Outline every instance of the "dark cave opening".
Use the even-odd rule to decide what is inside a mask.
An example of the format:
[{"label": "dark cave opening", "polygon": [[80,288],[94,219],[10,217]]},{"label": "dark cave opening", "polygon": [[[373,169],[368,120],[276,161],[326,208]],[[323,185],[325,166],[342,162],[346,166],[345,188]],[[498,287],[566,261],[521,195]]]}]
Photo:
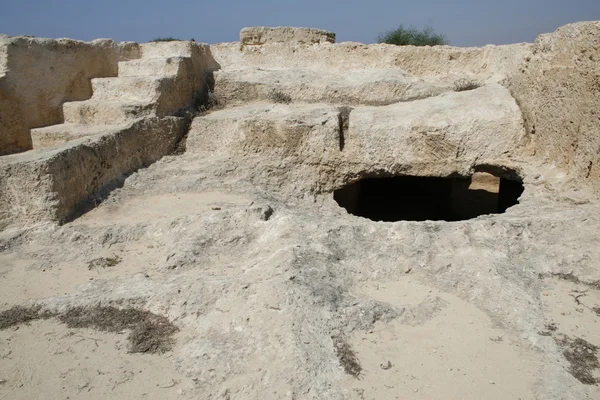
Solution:
[{"label": "dark cave opening", "polygon": [[398,221],[457,221],[470,219],[482,215],[503,213],[510,207],[518,204],[518,200],[524,189],[520,180],[499,177],[486,173],[476,173],[469,177],[428,177],[406,176],[364,178],[335,191],[334,200],[351,214],[377,221],[393,222]]}]

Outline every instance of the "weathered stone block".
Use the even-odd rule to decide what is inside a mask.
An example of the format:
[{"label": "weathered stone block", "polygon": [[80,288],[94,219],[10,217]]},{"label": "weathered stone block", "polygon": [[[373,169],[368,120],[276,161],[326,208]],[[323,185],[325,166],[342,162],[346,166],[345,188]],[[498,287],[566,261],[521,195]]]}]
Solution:
[{"label": "weathered stone block", "polygon": [[5,226],[12,222],[29,223],[53,220],[63,222],[67,220],[96,193],[107,185],[114,184],[139,168],[148,166],[171,151],[184,133],[185,125],[183,118],[167,117],[162,119],[152,118],[138,120],[123,128],[117,128],[104,134],[72,141],[58,148],[34,150],[0,158],[0,227]]},{"label": "weathered stone block", "polygon": [[267,43],[285,42],[294,43],[335,43],[335,33],[323,30],[310,28],[282,27],[249,27],[241,30],[240,35],[240,40],[243,45],[261,45]]}]

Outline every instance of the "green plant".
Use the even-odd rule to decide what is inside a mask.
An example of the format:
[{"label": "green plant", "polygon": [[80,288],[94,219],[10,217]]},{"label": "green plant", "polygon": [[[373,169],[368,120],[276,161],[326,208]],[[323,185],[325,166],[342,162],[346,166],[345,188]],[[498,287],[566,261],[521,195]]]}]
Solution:
[{"label": "green plant", "polygon": [[378,43],[384,43],[402,46],[408,45],[421,46],[432,46],[449,44],[445,35],[436,33],[431,26],[426,26],[423,30],[419,30],[415,27],[405,28],[401,24],[397,29],[389,31],[381,35],[377,39]]},{"label": "green plant", "polygon": [[150,41],[153,42],[167,42],[176,41],[180,41],[182,40],[177,38],[171,37],[159,37]]}]

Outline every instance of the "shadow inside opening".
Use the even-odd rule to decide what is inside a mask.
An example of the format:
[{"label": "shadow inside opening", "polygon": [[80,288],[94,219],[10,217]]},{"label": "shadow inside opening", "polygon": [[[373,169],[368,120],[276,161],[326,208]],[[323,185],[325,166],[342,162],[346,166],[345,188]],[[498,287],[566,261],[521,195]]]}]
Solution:
[{"label": "shadow inside opening", "polygon": [[334,200],[351,214],[377,221],[393,222],[398,221],[457,221],[470,219],[482,215],[504,213],[509,207],[518,204],[518,200],[524,189],[520,181],[499,177],[486,173],[476,173],[471,177],[448,178],[404,176],[366,178],[334,191]]}]

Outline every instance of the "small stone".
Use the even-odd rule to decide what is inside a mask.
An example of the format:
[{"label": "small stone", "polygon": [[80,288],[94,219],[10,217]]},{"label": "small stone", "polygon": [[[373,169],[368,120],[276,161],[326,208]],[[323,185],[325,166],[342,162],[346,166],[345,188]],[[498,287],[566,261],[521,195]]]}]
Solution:
[{"label": "small stone", "polygon": [[386,364],[380,364],[380,368],[384,370],[388,370],[392,367],[392,363],[388,360]]}]

